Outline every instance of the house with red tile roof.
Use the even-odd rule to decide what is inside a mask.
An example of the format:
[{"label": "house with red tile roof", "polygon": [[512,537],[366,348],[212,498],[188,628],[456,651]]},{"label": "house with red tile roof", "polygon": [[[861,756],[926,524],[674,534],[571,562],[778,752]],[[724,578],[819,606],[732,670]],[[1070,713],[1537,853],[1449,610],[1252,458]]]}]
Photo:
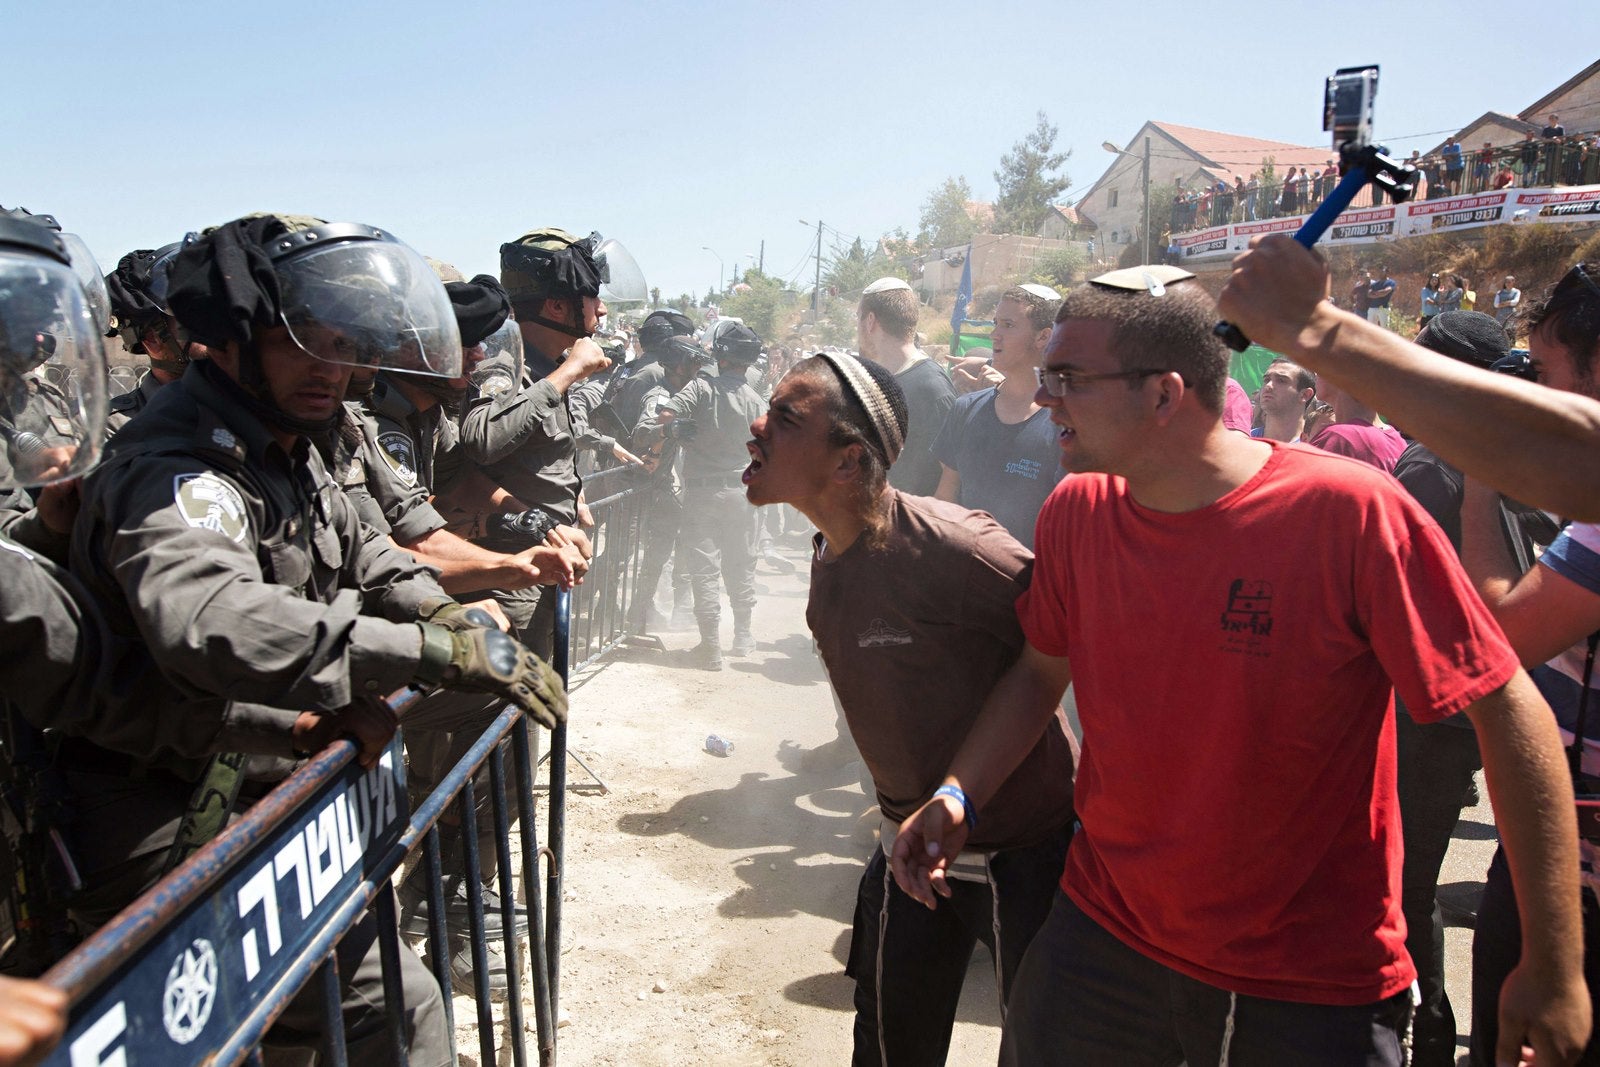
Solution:
[{"label": "house with red tile roof", "polygon": [[[1280,179],[1290,166],[1324,169],[1333,157],[1329,147],[1310,147],[1163,122],[1147,121],[1117,154],[1110,166],[1075,205],[1081,224],[1096,228],[1109,255],[1139,239],[1143,212],[1145,155],[1148,147],[1150,188],[1177,187],[1197,190],[1222,180],[1232,187],[1236,176],[1248,179],[1270,161]],[[1167,227],[1167,218],[1152,219],[1152,258],[1159,258],[1160,248],[1154,244]]]}]

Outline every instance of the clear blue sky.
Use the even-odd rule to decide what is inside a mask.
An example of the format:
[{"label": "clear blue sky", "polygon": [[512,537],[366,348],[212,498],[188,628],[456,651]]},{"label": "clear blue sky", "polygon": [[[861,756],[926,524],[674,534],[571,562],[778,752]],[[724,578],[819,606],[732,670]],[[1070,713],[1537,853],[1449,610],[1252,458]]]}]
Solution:
[{"label": "clear blue sky", "polygon": [[1594,0],[1547,0],[1526,9],[1460,0],[1449,5],[1204,2],[1115,4],[769,3],[301,2],[14,3],[6,14],[7,61],[0,73],[0,203],[51,212],[86,239],[106,270],[125,252],[260,209],[385,225],[422,251],[474,272],[495,270],[498,244],[538,225],[598,231],[624,241],[663,296],[711,288],[719,274],[712,247],[730,270],[765,239],[768,272],[809,278],[814,234],[799,219],[870,239],[899,225],[915,231],[921,201],[948,176],[965,175],[981,200],[993,198],[996,162],[1044,110],[1058,126],[1075,192],[1082,192],[1111,161],[1100,142],[1124,143],[1147,118],[1304,144],[1324,144],[1319,112],[1323,77],[1342,65],[1382,64],[1377,133],[1397,151],[1424,148],[1487,110],[1519,111],[1596,58]]}]

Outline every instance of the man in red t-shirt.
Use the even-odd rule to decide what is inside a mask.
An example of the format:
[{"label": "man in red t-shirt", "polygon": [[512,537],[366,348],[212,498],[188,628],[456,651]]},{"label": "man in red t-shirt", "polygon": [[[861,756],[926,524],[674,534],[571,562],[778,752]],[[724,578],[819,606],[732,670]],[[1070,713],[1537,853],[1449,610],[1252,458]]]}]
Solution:
[{"label": "man in red t-shirt", "polygon": [[1084,735],[1075,802],[1082,828],[1072,843],[1055,907],[1018,973],[1002,1041],[1002,1064],[1201,1063],[1400,1064],[1407,1044],[1415,971],[1404,947],[1392,705],[1394,687],[1420,722],[1464,711],[1475,725],[1531,940],[1500,1001],[1503,1032],[1534,1047],[1540,1062],[1571,1062],[1570,991],[1582,987],[1568,948],[1579,936],[1573,843],[1543,831],[1544,815],[1564,792],[1558,739],[1540,698],[1461,571],[1442,532],[1391,479],[1345,457],[1226,432],[1220,418],[1229,353],[1211,334],[1217,308],[1188,273],[1172,268],[1138,267],[1104,276],[1066,297],[1043,359],[1039,402],[1051,408],[1068,473],[1039,516],[1034,583],[1017,604],[1026,640],[1020,660],[998,683],[938,794],[904,822],[891,862],[903,890],[928,904],[948,891],[944,866],[965,840],[968,811],[978,812],[1036,735],[1068,681],[1076,683]]}]

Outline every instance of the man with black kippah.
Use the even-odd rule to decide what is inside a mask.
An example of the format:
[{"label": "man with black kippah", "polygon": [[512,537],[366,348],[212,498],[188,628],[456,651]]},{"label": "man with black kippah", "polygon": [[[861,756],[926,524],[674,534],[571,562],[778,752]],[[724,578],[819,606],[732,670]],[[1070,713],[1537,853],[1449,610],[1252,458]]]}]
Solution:
[{"label": "man with black kippah", "polygon": [[886,477],[903,450],[913,420],[896,377],[881,366],[847,355],[820,354],[797,365],[776,387],[768,411],[752,424],[744,482],[751,504],[791,503],[818,527],[806,620],[875,788],[881,819],[880,838],[859,885],[846,973],[855,980],[854,1064],[943,1064],[967,966],[978,940],[990,948],[1003,1014],[1024,952],[1049,910],[1072,825],[1073,745],[1058,708],[960,853],[954,893],[935,910],[925,909],[894,884],[886,858],[898,824],[937,791],[947,760],[970,734],[987,691],[1016,658],[1024,640],[1012,605],[1029,584],[1033,555],[989,516],[940,500],[912,496],[891,487]]},{"label": "man with black kippah", "polygon": [[[397,724],[381,697],[409,683],[477,691],[513,701],[548,727],[565,715],[565,695],[555,674],[482,616],[445,597],[434,575],[363,522],[330,478],[310,438],[336,426],[353,364],[458,376],[460,337],[444,289],[419,255],[384,231],[356,224],[295,223],[263,215],[227,223],[185,247],[174,263],[169,299],[178,322],[212,349],[113,438],[102,466],[86,480],[72,547],[72,570],[101,600],[113,633],[144,644],[168,685],[146,714],[181,724],[227,700],[258,702],[253,721],[233,724],[239,747],[285,764],[339,733],[354,734],[364,765],[378,761]],[[245,785],[243,760],[218,757],[203,765],[162,752],[143,758],[84,748],[65,762],[84,771],[76,780],[84,868],[97,888],[75,904],[106,917],[217,832]],[[377,940],[371,914],[339,946],[351,1063],[392,1063]],[[450,1059],[440,989],[414,954],[401,953],[411,1063],[444,1064]],[[308,987],[279,1021],[301,1033],[316,1034],[323,994]],[[198,803],[214,791],[228,804]]]}]

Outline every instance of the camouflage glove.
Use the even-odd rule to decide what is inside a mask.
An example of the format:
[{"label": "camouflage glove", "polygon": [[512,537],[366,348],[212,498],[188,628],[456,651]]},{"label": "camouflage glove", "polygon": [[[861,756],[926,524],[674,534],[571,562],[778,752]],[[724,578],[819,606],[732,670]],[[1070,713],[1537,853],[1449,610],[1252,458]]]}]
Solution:
[{"label": "camouflage glove", "polygon": [[454,632],[477,627],[498,628],[493,617],[479,607],[469,607],[447,598],[435,597],[422,601],[418,609],[418,621],[430,623]]},{"label": "camouflage glove", "polygon": [[455,631],[435,623],[418,623],[422,636],[422,654],[414,678],[424,684],[493,694],[514,702],[542,726],[551,729],[567,718],[567,696],[560,679],[553,669],[513,638],[495,628],[470,626]]},{"label": "camouflage glove", "polygon": [[682,441],[692,440],[696,436],[698,429],[697,423],[694,419],[679,417],[664,425],[664,436],[670,439]]}]

